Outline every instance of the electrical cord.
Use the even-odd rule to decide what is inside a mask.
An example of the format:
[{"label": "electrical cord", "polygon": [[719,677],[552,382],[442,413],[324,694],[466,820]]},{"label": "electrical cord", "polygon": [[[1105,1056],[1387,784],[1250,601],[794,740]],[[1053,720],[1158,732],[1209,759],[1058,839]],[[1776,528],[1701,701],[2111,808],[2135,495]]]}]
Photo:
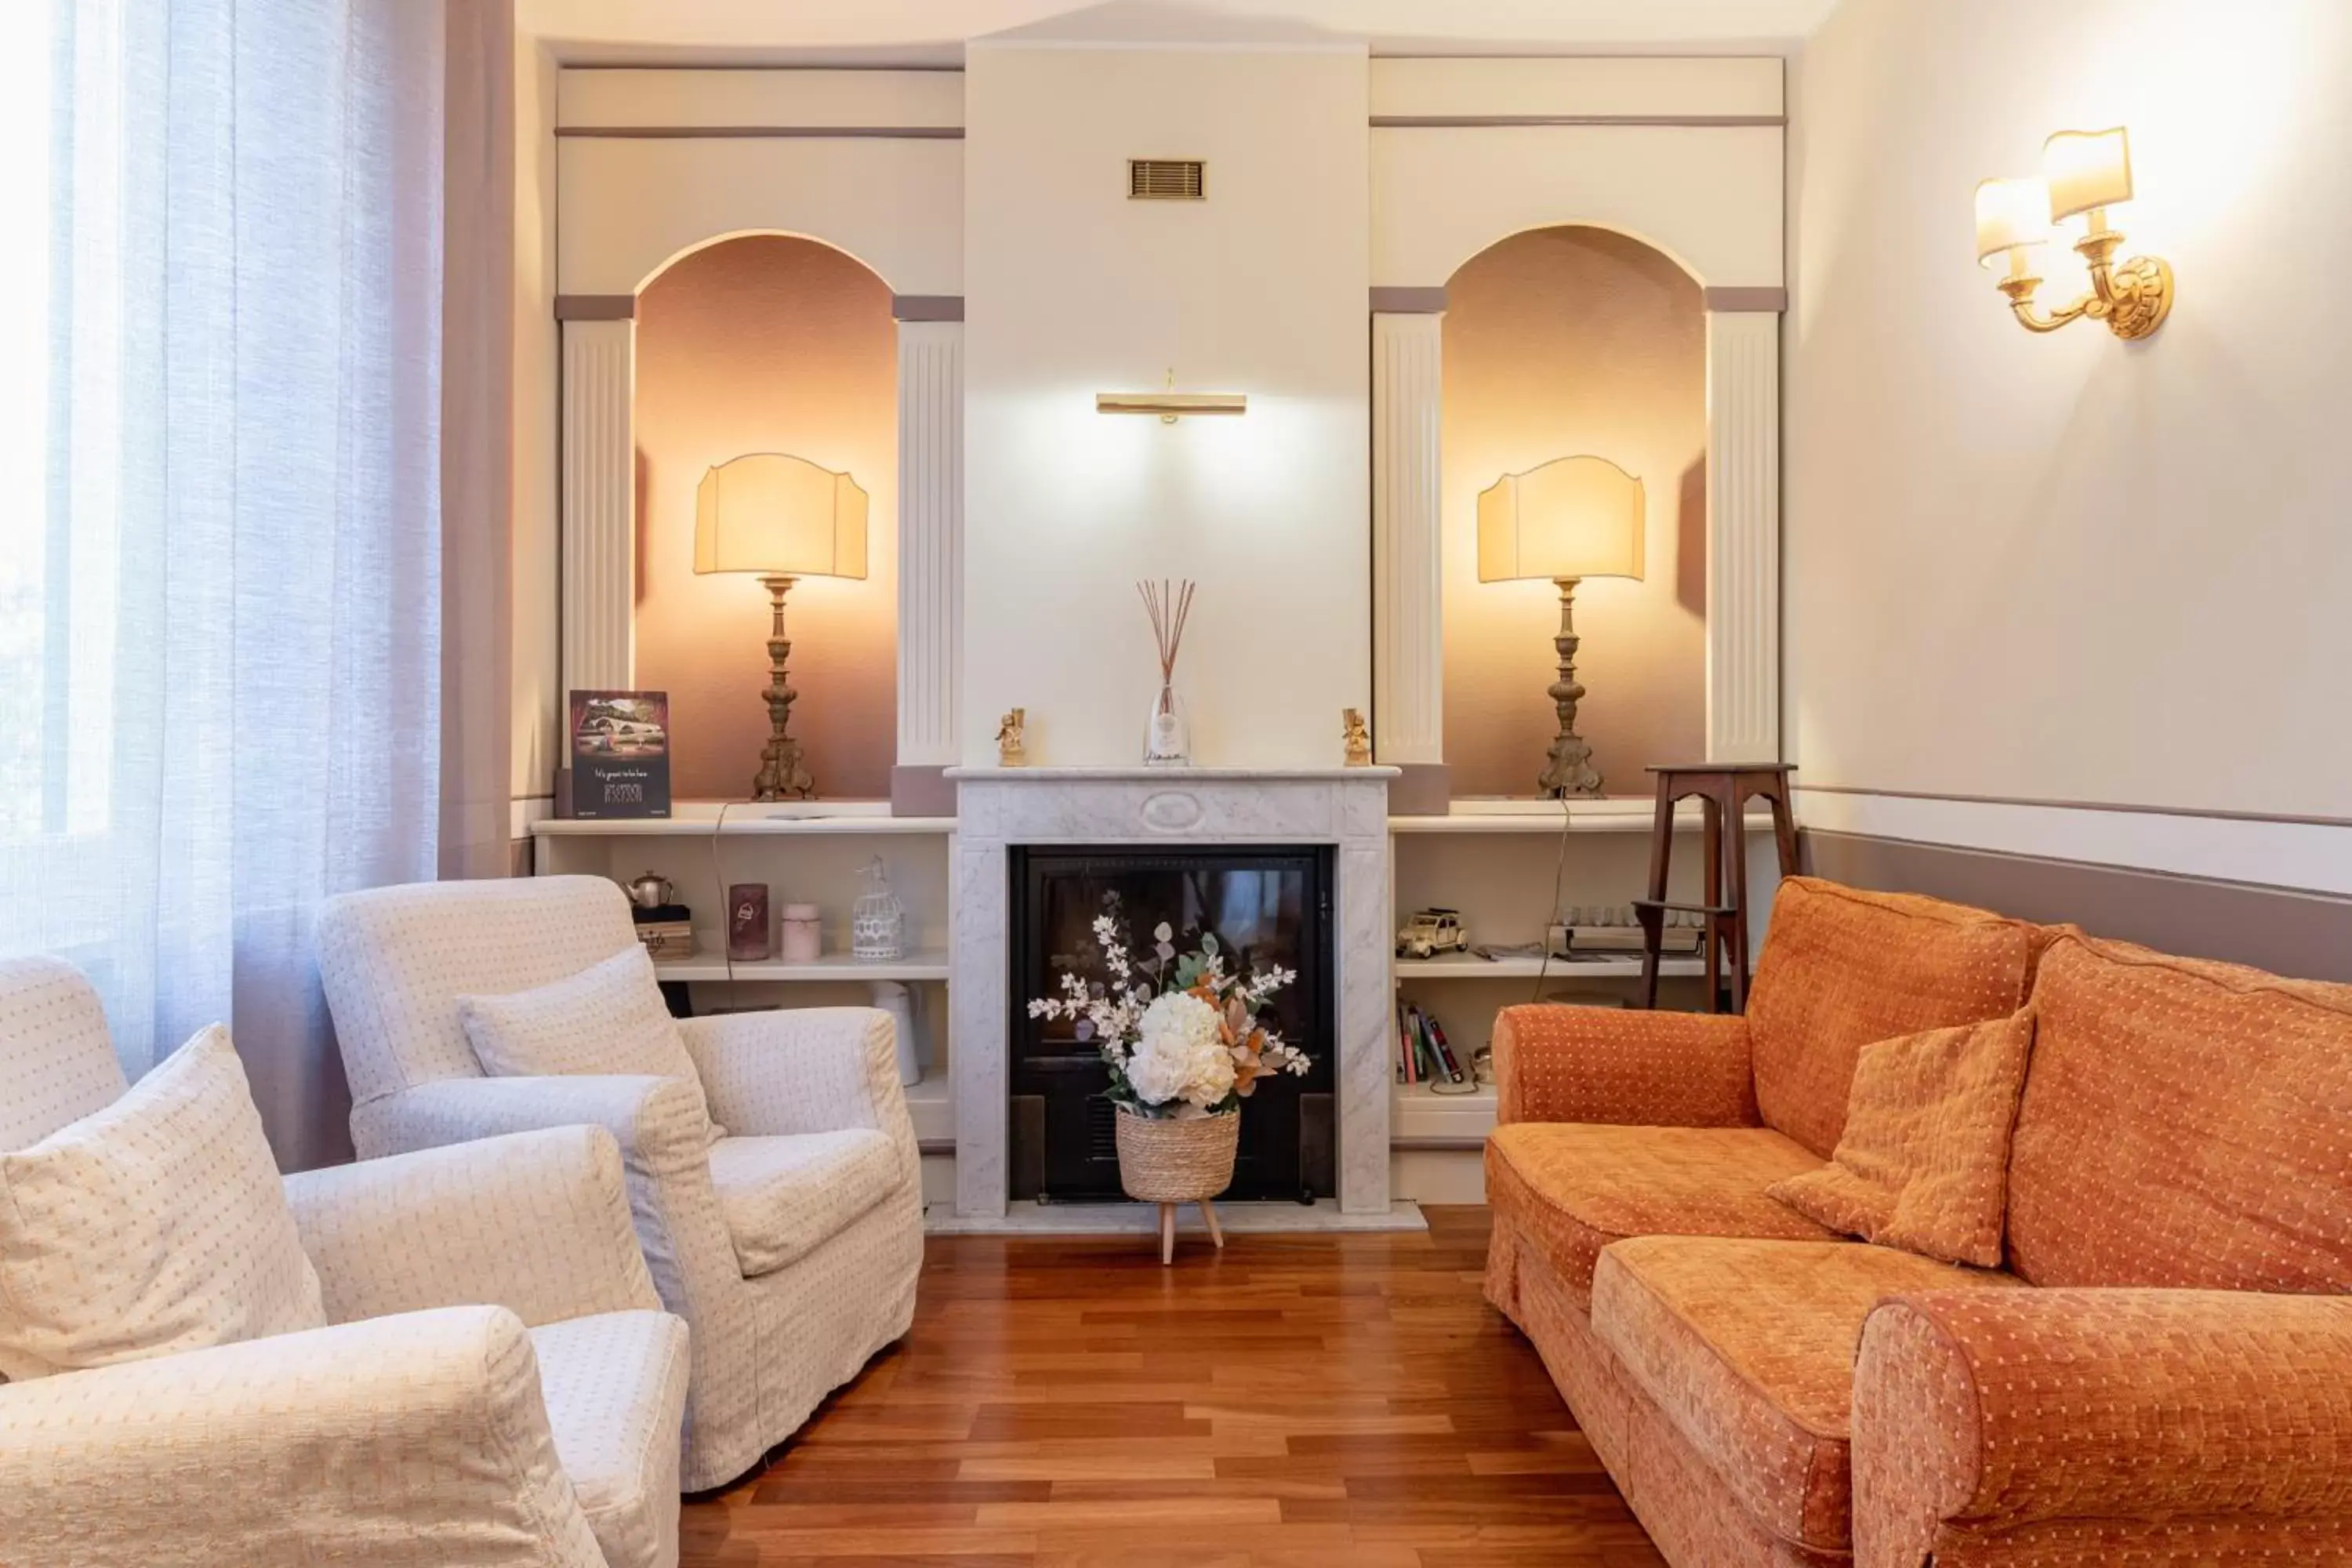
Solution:
[{"label": "electrical cord", "polygon": [[1541,955],[1530,1003],[1540,1003],[1553,955],[1549,934],[1551,925],[1558,922],[1561,908],[1565,868],[1571,831],[1571,814],[1568,796],[1558,796],[1561,813],[1561,826],[1549,907],[1544,930],[1540,933]]}]

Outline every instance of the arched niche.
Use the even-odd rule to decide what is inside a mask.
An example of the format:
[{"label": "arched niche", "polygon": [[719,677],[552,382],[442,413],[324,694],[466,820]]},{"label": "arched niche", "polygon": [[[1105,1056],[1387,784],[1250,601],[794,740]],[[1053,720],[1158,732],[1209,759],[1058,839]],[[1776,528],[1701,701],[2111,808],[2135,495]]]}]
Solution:
[{"label": "arched niche", "polygon": [[[1630,199],[1620,180],[1594,192],[1594,208],[1562,207],[1559,195],[1490,192],[1467,178],[1462,191],[1425,190],[1427,231],[1409,236],[1393,184],[1383,191],[1376,159],[1375,262],[1372,299],[1375,741],[1381,760],[1404,769],[1392,795],[1403,812],[1442,811],[1453,794],[1444,747],[1444,322],[1450,280],[1465,262],[1522,233],[1576,227],[1612,230],[1657,250],[1698,284],[1705,310],[1705,755],[1718,762],[1769,761],[1780,756],[1779,395],[1780,230],[1777,158],[1762,181],[1773,195],[1769,213],[1752,200],[1717,222],[1692,212],[1704,189]],[[1445,139],[1487,135],[1482,131],[1374,134]],[[1704,141],[1733,132],[1679,132]],[[1547,135],[1584,138],[1584,129]]]},{"label": "arched niche", "polygon": [[[896,505],[873,509],[870,526],[887,528],[895,512],[896,627],[895,734],[887,787],[896,808],[922,814],[951,808],[952,791],[939,775],[954,756],[954,653],[960,624],[961,473],[961,300],[959,294],[896,292],[900,279],[953,285],[955,272],[942,271],[937,246],[893,248],[887,229],[851,222],[842,237],[805,222],[763,221],[742,208],[761,204],[756,190],[728,214],[728,226],[688,233],[658,207],[610,254],[567,263],[566,282],[625,286],[613,292],[561,291],[556,301],[562,347],[561,451],[562,681],[567,689],[640,686],[635,627],[645,525],[636,426],[639,308],[646,294],[723,246],[771,239],[830,252],[871,278],[895,324],[895,457],[887,474],[857,476],[872,496],[889,495]],[[803,641],[804,605],[827,590],[795,593],[794,638]],[[795,712],[794,731],[814,739],[815,716],[804,706]],[[578,239],[566,205],[567,257]],[[871,793],[868,768],[854,769],[862,793]],[[605,191],[589,208],[606,212],[613,194]],[[788,211],[794,204],[778,199],[771,211]],[[796,647],[794,669],[811,654]],[[820,775],[821,791],[840,795]]]},{"label": "arched niche", "polygon": [[1476,572],[1476,495],[1502,476],[1581,453],[1605,458],[1643,481],[1647,512],[1643,579],[1591,578],[1577,594],[1578,678],[1589,689],[1577,722],[1610,794],[1646,794],[1645,763],[1706,751],[1706,314],[1701,286],[1681,259],[1614,226],[1549,226],[1520,231],[1472,256],[1449,279],[1442,324],[1441,524],[1444,755],[1453,793],[1469,795],[1532,795],[1557,720],[1547,689],[1555,677],[1558,594],[1549,581],[1479,583]]},{"label": "arched niche", "polygon": [[847,252],[803,237],[762,233],[723,237],[675,256],[637,291],[633,426],[637,546],[634,604],[635,683],[669,693],[672,789],[679,798],[726,799],[744,795],[771,728],[762,694],[769,672],[770,596],[753,576],[693,572],[697,489],[708,469],[750,452],[786,452],[850,476],[867,492],[869,540],[865,579],[803,578],[789,595],[793,725],[821,792],[830,796],[886,796],[895,756],[897,562],[896,348],[888,284]]}]

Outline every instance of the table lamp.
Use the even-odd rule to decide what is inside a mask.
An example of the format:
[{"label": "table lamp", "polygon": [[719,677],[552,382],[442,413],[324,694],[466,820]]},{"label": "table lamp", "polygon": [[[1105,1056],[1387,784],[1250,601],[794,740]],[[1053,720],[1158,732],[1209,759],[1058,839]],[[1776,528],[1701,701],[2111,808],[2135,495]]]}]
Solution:
[{"label": "table lamp", "polygon": [[757,574],[772,596],[771,674],[763,695],[772,726],[752,788],[755,802],[812,798],[816,791],[802,748],[788,733],[790,708],[797,694],[787,682],[786,594],[798,577],[814,575],[864,579],[867,571],[867,494],[845,473],[836,473],[800,458],[773,453],[747,454],[709,469],[698,488],[694,570],[698,574],[730,572]]},{"label": "table lamp", "polygon": [[1590,746],[1574,731],[1578,705],[1587,689],[1575,679],[1574,658],[1580,642],[1572,622],[1573,594],[1580,579],[1591,576],[1643,577],[1646,510],[1643,483],[1612,463],[1592,455],[1560,458],[1520,474],[1507,474],[1477,497],[1478,580],[1484,582],[1547,578],[1557,584],[1561,620],[1554,641],[1559,661],[1558,679],[1549,689],[1560,726],[1538,784],[1545,796],[1599,796],[1602,792],[1602,778],[1591,765]]}]

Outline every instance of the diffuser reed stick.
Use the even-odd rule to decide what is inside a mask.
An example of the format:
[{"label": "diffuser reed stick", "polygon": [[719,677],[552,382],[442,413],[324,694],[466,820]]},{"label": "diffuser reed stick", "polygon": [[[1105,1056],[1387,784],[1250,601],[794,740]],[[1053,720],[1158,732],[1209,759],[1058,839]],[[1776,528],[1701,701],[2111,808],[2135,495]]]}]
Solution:
[{"label": "diffuser reed stick", "polygon": [[1172,583],[1163,580],[1157,583],[1147,581],[1137,584],[1151,623],[1163,685],[1170,684],[1196,585],[1192,579]]},{"label": "diffuser reed stick", "polygon": [[1195,588],[1192,580],[1139,582],[1137,585],[1151,622],[1161,679],[1153,703],[1143,759],[1148,765],[1183,765],[1190,763],[1189,729],[1173,689],[1172,677]]}]

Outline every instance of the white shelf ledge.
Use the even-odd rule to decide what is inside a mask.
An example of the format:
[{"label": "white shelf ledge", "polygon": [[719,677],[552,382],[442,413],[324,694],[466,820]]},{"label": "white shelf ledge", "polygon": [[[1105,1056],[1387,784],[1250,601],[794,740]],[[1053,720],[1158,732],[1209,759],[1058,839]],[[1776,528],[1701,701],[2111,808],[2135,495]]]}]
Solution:
[{"label": "white shelf ledge", "polygon": [[945,981],[949,973],[948,953],[943,950],[919,950],[898,961],[866,961],[845,955],[829,955],[813,963],[796,963],[775,960],[730,963],[722,952],[705,949],[690,958],[656,962],[656,977],[665,982],[813,982]]},{"label": "white shelf ledge", "polygon": [[[1525,811],[1457,811],[1453,815],[1391,816],[1391,835],[1507,835],[1557,837],[1563,828],[1558,805],[1531,802],[1524,804],[1539,809]],[[1572,834],[1649,834],[1654,822],[1654,802],[1602,800],[1570,805],[1567,830]],[[1676,810],[1676,832],[1697,832],[1704,824],[1696,803],[1686,803]],[[1768,839],[1773,825],[1769,812],[1748,811],[1742,824],[1751,834],[1760,831]]]},{"label": "white shelf ledge", "polygon": [[1472,1148],[1482,1144],[1496,1122],[1496,1090],[1493,1085],[1483,1085],[1467,1093],[1439,1094],[1424,1084],[1392,1084],[1391,1145],[1432,1148]]},{"label": "white shelf ledge", "polygon": [[542,818],[530,826],[538,837],[684,837],[860,834],[911,836],[952,834],[957,822],[953,816],[891,816],[887,802],[844,801],[806,803],[681,802],[669,818]]},{"label": "white shelf ledge", "polygon": [[[1397,979],[1492,980],[1543,977],[1566,981],[1598,978],[1639,978],[1643,963],[1638,954],[1595,959],[1543,961],[1533,957],[1513,957],[1489,961],[1467,954],[1449,954],[1427,959],[1394,959],[1392,969]],[[1698,976],[1705,968],[1699,957],[1662,957],[1659,973],[1664,976]]]}]

